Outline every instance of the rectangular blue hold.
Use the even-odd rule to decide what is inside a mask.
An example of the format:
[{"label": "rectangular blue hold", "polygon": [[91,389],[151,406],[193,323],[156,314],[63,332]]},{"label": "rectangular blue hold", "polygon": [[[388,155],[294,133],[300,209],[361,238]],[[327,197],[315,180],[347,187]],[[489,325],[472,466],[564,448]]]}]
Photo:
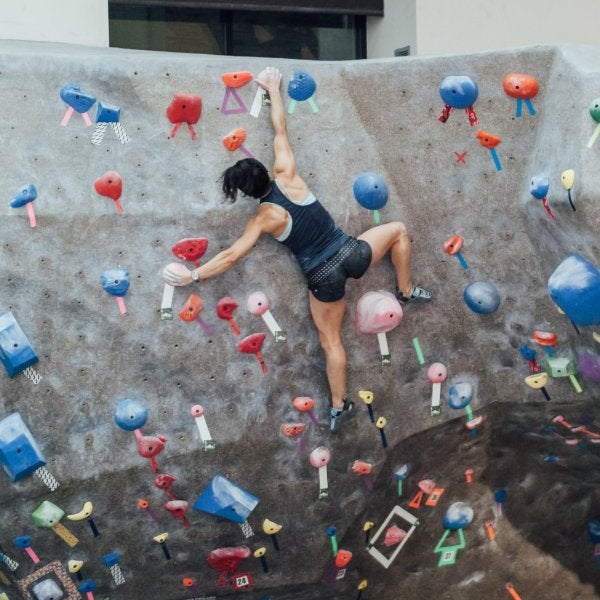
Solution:
[{"label": "rectangular blue hold", "polygon": [[46,464],[46,460],[27,426],[22,419],[20,413],[16,412],[0,420],[0,463],[13,482],[18,481],[28,476]]},{"label": "rectangular blue hold", "polygon": [[11,378],[23,371],[28,367],[38,362],[38,358],[25,334],[10,311],[0,314],[0,360]]}]

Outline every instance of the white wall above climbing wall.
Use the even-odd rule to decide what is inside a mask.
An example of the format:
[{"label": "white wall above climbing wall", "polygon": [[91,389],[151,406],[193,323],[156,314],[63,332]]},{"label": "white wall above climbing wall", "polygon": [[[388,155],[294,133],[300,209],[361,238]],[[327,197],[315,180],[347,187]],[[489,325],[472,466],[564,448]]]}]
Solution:
[{"label": "white wall above climbing wall", "polygon": [[35,41],[64,42],[92,46],[107,47],[109,43],[108,20],[108,0],[2,0],[0,8],[0,39],[9,39]]},{"label": "white wall above climbing wall", "polygon": [[[598,44],[597,0],[574,0],[569,3],[559,0],[480,0],[455,0],[444,2],[436,0],[416,0],[417,51],[419,55],[466,53],[536,44],[559,43]],[[386,8],[395,1],[387,0]]]},{"label": "white wall above climbing wall", "polygon": [[427,55],[465,53],[537,44],[558,43],[598,44],[597,7],[595,0],[574,0],[568,4],[560,0],[454,0],[450,1],[432,0],[385,0],[385,17],[368,17],[367,22],[367,58],[392,57],[395,49],[410,45],[410,54]]}]

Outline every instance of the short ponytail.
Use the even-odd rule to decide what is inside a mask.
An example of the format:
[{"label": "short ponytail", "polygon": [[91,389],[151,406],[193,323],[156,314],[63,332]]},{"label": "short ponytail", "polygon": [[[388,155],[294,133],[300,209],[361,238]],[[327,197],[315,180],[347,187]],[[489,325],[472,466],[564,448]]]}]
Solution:
[{"label": "short ponytail", "polygon": [[245,195],[257,198],[264,196],[268,191],[270,183],[270,178],[267,170],[261,162],[253,158],[241,159],[222,173],[222,188],[224,195],[234,203],[237,196],[237,190],[241,190]]}]

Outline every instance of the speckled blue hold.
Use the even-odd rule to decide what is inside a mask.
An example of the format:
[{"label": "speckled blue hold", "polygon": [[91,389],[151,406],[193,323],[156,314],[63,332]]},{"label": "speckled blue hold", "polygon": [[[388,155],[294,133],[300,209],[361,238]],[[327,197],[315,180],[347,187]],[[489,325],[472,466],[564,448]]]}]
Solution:
[{"label": "speckled blue hold", "polygon": [[548,290],[551,298],[575,324],[583,326],[600,324],[600,271],[592,264],[580,256],[575,254],[569,256],[557,267],[548,280]]},{"label": "speckled blue hold", "polygon": [[11,201],[10,206],[14,208],[18,208],[23,206],[29,203],[34,201],[37,197],[37,192],[36,188],[34,184],[27,184],[29,185],[22,186]]},{"label": "speckled blue hold", "polygon": [[128,431],[132,431],[142,428],[147,421],[148,409],[136,400],[126,399],[119,402],[114,413],[114,418],[115,422],[119,427]]},{"label": "speckled blue hold", "polygon": [[120,108],[116,106],[106,104],[106,105],[98,101],[97,111],[96,122],[101,123],[114,123],[119,122],[120,118]]},{"label": "speckled blue hold", "polygon": [[452,530],[462,529],[468,526],[472,522],[474,515],[473,509],[467,504],[463,502],[454,502],[446,511],[443,518],[443,526],[445,529]]},{"label": "speckled blue hold", "polygon": [[531,178],[530,185],[530,194],[537,199],[542,200],[547,196],[550,182],[548,176],[544,175],[537,175]]},{"label": "speckled blue hold", "polygon": [[355,198],[360,205],[369,210],[377,210],[383,207],[387,203],[388,197],[388,189],[384,178],[380,175],[373,172],[364,172],[357,176],[353,184],[353,190]]},{"label": "speckled blue hold", "polygon": [[587,530],[588,536],[591,542],[595,544],[600,543],[600,521],[596,519],[592,519],[588,521],[586,526]]},{"label": "speckled blue hold", "polygon": [[293,76],[288,85],[288,94],[293,100],[300,101],[304,101],[313,96],[316,90],[316,82],[312,76],[307,72],[303,70],[297,70],[293,72]]},{"label": "speckled blue hold", "polygon": [[489,314],[495,312],[498,308],[500,304],[500,295],[497,289],[490,283],[482,281],[477,281],[470,284],[465,288],[463,296],[465,302],[470,309],[475,312],[481,314]]},{"label": "speckled blue hold", "polygon": [[448,76],[440,83],[439,92],[442,99],[446,104],[454,108],[460,109],[464,109],[473,105],[477,99],[478,95],[478,87],[474,80],[467,76]]},{"label": "speckled blue hold", "polygon": [[95,97],[85,92],[77,85],[70,83],[61,88],[60,93],[61,99],[69,106],[79,113],[85,113],[91,108],[96,101]]},{"label": "speckled blue hold", "polygon": [[105,291],[114,296],[121,297],[125,296],[130,285],[130,275],[127,269],[121,268],[117,268],[104,271],[101,276],[101,284]]},{"label": "speckled blue hold", "polygon": [[471,401],[473,397],[473,388],[471,383],[467,382],[460,382],[449,387],[448,394],[448,406],[455,410],[459,410],[465,408]]}]

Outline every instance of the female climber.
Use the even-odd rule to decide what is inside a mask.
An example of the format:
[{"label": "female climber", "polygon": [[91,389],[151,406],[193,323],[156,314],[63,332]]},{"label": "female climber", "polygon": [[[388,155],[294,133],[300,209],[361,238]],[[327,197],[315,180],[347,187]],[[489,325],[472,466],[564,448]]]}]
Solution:
[{"label": "female climber", "polygon": [[307,282],[310,309],[326,359],[326,372],[331,396],[330,431],[337,430],[344,416],[352,409],[353,403],[346,398],[346,356],[340,333],[345,307],[345,284],[348,277],[357,279],[389,252],[397,278],[396,296],[401,303],[428,302],[432,293],[413,284],[411,278],[411,244],[405,225],[400,222],[391,222],[371,228],[355,238],[343,232],[309,189],[298,173],[294,156],[288,140],[283,102],[280,93],[281,72],[271,66],[259,74],[256,81],[269,93],[271,104],[271,118],[274,131],[274,163],[272,174],[256,159],[243,159],[223,172],[222,188],[225,195],[234,202],[238,191],[259,201],[255,215],[249,220],[242,235],[229,247],[198,268],[191,270],[181,264],[171,263],[163,269],[164,281],[175,286],[181,286],[213,277],[231,268],[250,251],[261,235],[267,233],[289,248],[298,261]]}]

